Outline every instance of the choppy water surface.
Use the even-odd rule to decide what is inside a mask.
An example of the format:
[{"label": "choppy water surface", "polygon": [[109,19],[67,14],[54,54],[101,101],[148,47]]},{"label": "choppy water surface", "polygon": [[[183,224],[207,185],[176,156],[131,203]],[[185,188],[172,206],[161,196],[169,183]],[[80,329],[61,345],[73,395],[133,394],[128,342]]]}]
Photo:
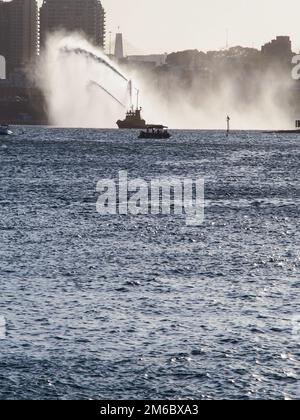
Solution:
[{"label": "choppy water surface", "polygon": [[[0,397],[6,399],[74,399],[131,398],[255,399],[262,398],[295,399],[300,397],[300,315],[299,311],[300,257],[299,209],[300,199],[300,137],[257,133],[236,133],[228,140],[221,132],[176,132],[170,141],[139,141],[134,132],[27,128],[23,134],[9,139],[0,138],[0,241],[0,313],[7,321],[6,339],[0,341]],[[206,219],[201,227],[187,227],[182,216],[100,216],[96,211],[96,183],[101,178],[116,178],[120,169],[129,170],[129,176],[149,179],[165,176],[183,177],[204,176],[206,180]]]}]

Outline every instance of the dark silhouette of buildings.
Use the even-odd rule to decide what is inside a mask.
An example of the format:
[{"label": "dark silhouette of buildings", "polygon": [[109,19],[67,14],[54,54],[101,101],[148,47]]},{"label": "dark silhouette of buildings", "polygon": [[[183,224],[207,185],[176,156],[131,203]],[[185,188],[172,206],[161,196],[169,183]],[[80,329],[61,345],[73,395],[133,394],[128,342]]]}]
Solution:
[{"label": "dark silhouette of buildings", "polygon": [[[259,49],[238,47],[217,51],[202,52],[197,50],[180,51],[168,55],[124,57],[122,34],[117,34],[115,50],[115,55],[119,60],[120,65],[127,66],[127,71],[142,73],[149,87],[161,94],[162,99],[174,103],[178,102],[178,95],[187,96],[195,108],[203,106],[206,98],[216,98],[225,85],[235,105],[243,109],[259,100],[270,85],[276,83],[275,93],[269,101],[278,103],[283,107],[298,115],[300,111],[300,91],[298,82],[293,83],[291,79],[292,61],[293,54],[290,38],[285,36],[279,36]],[[44,0],[40,13],[36,0],[14,0],[7,2],[0,0],[0,55],[6,57],[6,80],[0,80],[0,122],[27,124],[47,123],[47,113],[43,93],[27,77],[22,68],[34,59],[38,59],[39,49],[43,47],[47,34],[61,29],[70,32],[82,32],[94,45],[103,47],[105,39],[105,13],[100,0]]]},{"label": "dark silhouette of buildings", "polygon": [[104,47],[105,41],[105,12],[100,0],[44,0],[40,11],[41,39],[41,46],[45,45],[47,34],[59,30],[64,30],[72,32],[76,31],[84,33],[93,44],[100,47]]},{"label": "dark silhouette of buildings", "polygon": [[44,44],[48,33],[61,29],[72,32],[81,32],[96,46],[103,47],[105,40],[105,13],[100,0],[45,0],[40,11],[37,0],[13,0],[9,2],[0,0],[0,56],[4,56],[6,63],[6,80],[0,79],[0,123],[39,124],[47,124],[47,113],[43,94],[27,77],[24,67],[38,59],[40,49]]},{"label": "dark silhouette of buildings", "polygon": [[261,52],[264,58],[268,60],[280,60],[286,63],[290,63],[293,55],[292,48],[292,44],[289,36],[277,36],[276,39],[262,46]]},{"label": "dark silhouette of buildings", "polygon": [[38,5],[36,0],[14,0],[7,2],[0,0],[0,55],[4,56],[6,61],[6,77],[9,77],[12,72],[17,69],[22,67],[30,62],[33,58],[37,57],[39,44],[38,39],[38,33],[39,29],[38,20]]}]

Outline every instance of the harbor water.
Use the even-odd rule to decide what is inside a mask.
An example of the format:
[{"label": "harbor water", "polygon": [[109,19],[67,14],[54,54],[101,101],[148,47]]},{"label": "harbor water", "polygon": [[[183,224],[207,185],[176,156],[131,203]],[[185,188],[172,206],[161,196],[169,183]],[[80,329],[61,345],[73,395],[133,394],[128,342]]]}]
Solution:
[{"label": "harbor water", "polygon": [[[300,139],[298,135],[270,134],[258,132],[236,132],[229,136],[219,131],[173,131],[171,140],[138,140],[136,131],[30,128],[13,128],[15,136],[0,138],[0,399],[300,399],[300,313],[299,309],[300,255],[299,209],[300,203]],[[164,177],[205,179],[205,220],[200,226],[188,226],[181,215],[100,215],[96,210],[96,184],[101,178],[116,179],[120,170],[127,170],[129,178],[151,180]]]}]

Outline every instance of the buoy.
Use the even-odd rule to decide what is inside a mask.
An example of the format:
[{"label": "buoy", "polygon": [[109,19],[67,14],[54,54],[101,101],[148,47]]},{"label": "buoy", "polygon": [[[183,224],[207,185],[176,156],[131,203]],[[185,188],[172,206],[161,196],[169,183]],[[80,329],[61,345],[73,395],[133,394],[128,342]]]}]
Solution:
[{"label": "buoy", "polygon": [[229,116],[227,116],[227,138],[229,136],[230,132],[230,120],[231,120]]}]

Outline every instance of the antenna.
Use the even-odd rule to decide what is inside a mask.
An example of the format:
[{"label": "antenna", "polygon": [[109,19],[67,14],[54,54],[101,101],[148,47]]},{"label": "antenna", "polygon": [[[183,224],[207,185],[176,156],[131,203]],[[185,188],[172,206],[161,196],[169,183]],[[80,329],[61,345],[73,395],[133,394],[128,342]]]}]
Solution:
[{"label": "antenna", "polygon": [[229,48],[229,29],[226,29],[226,50],[230,49]]},{"label": "antenna", "polygon": [[129,80],[129,86],[130,102],[130,107],[133,111],[133,107],[132,92],[132,82],[133,81]]}]

